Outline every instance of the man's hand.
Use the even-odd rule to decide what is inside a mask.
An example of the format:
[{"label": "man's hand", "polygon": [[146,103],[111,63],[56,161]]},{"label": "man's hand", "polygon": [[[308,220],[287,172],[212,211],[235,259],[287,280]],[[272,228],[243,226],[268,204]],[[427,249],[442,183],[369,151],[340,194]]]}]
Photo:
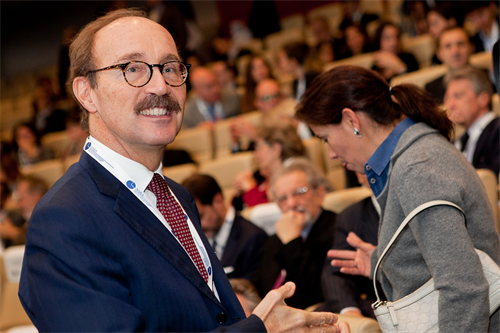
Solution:
[{"label": "man's hand", "polygon": [[337,267],[341,267],[340,272],[345,274],[362,275],[369,278],[371,270],[371,256],[375,246],[369,243],[363,241],[354,233],[351,231],[346,239],[349,245],[356,248],[356,251],[344,250],[332,250],[328,251],[327,256],[330,257],[337,258],[331,261],[331,265]]},{"label": "man's hand", "polygon": [[345,321],[338,322],[338,318],[335,314],[327,312],[309,312],[289,307],[285,304],[284,300],[292,296],[295,291],[295,284],[288,282],[278,289],[270,291],[254,310],[253,314],[257,315],[264,323],[268,332],[276,333],[281,332],[295,332],[350,333],[350,327]]},{"label": "man's hand", "polygon": [[292,240],[300,236],[302,230],[304,225],[305,218],[305,214],[296,211],[290,210],[282,214],[280,219],[276,222],[275,226],[276,230],[276,234],[283,244],[286,244]]}]

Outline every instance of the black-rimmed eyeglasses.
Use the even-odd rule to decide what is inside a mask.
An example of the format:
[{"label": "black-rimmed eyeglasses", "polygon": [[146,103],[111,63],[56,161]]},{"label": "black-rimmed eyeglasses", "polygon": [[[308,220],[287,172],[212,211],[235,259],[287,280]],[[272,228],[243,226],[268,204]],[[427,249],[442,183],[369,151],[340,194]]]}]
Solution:
[{"label": "black-rimmed eyeglasses", "polygon": [[90,71],[90,73],[108,70],[112,69],[121,68],[125,81],[130,85],[134,87],[141,87],[146,85],[151,79],[154,67],[158,67],[165,81],[169,86],[178,87],[185,83],[188,75],[188,69],[192,66],[189,64],[185,64],[178,61],[170,61],[163,64],[150,64],[140,61],[133,61],[123,64],[119,64],[95,70]]}]

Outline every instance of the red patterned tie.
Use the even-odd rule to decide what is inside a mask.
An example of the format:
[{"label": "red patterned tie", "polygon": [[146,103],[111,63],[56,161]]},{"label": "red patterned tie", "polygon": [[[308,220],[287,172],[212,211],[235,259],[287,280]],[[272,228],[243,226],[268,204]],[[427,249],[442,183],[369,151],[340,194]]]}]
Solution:
[{"label": "red patterned tie", "polygon": [[171,227],[175,236],[176,236],[186,251],[190,256],[196,265],[205,282],[208,282],[208,276],[207,271],[190,232],[186,217],[177,201],[175,199],[170,192],[167,184],[163,177],[156,173],[155,172],[153,178],[147,188],[147,189],[154,193],[157,199],[157,207]]}]

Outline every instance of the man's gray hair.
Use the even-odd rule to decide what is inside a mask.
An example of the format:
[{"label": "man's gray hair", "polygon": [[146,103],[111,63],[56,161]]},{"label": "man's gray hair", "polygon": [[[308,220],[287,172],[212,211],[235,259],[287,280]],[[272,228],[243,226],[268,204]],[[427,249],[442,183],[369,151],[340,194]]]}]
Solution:
[{"label": "man's gray hair", "polygon": [[310,161],[308,159],[299,157],[293,159],[293,162],[289,165],[281,168],[272,175],[271,182],[271,192],[274,198],[276,197],[274,183],[275,185],[276,180],[285,175],[291,173],[295,171],[301,171],[305,173],[308,182],[312,189],[316,189],[321,186],[325,187],[326,192],[330,192],[333,190],[331,184],[320,169]]}]

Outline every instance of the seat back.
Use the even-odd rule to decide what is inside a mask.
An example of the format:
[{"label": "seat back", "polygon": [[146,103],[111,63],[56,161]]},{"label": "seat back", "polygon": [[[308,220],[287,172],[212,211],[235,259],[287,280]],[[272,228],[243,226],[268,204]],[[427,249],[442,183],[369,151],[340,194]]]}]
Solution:
[{"label": "seat back", "polygon": [[303,141],[303,143],[305,147],[307,155],[313,164],[317,166],[321,171],[325,172],[325,167],[323,161],[322,144],[321,140],[315,137],[312,137],[308,139]]},{"label": "seat back", "polygon": [[420,68],[424,68],[429,67],[432,63],[432,58],[435,53],[436,45],[433,37],[429,34],[423,34],[418,36],[409,38],[402,38],[402,49],[414,55],[418,63]]},{"label": "seat back", "polygon": [[481,52],[473,54],[472,54],[469,59],[470,64],[474,67],[477,68],[488,70],[492,70],[493,62],[492,57],[492,53],[490,52]]},{"label": "seat back", "polygon": [[222,190],[234,187],[234,180],[237,174],[238,174],[242,171],[251,171],[255,168],[253,153],[251,152],[242,152],[223,157],[210,161],[200,163],[199,168],[199,173],[210,175],[215,178]]},{"label": "seat back", "polygon": [[58,159],[54,159],[52,160],[43,161],[32,165],[26,166],[21,168],[21,173],[24,175],[34,176],[44,180],[50,188],[64,173],[64,166],[62,161]]},{"label": "seat back", "polygon": [[327,210],[333,211],[337,214],[341,212],[346,208],[359,201],[371,195],[371,190],[363,187],[357,187],[353,188],[350,188],[327,193],[324,198],[322,207]]},{"label": "seat back", "polygon": [[195,164],[191,163],[187,163],[185,164],[167,167],[162,168],[162,173],[167,177],[173,180],[178,183],[181,183],[187,178],[193,174],[197,172],[197,167]]},{"label": "seat back", "polygon": [[366,53],[335,61],[325,64],[323,68],[323,71],[327,71],[338,66],[345,65],[352,65],[359,66],[370,69],[373,65],[373,53]]},{"label": "seat back", "polygon": [[414,84],[420,87],[420,88],[424,88],[426,84],[447,73],[448,70],[446,65],[439,65],[421,69],[417,71],[396,76],[390,81],[390,85],[395,86],[403,83],[407,83]]},{"label": "seat back", "polygon": [[284,30],[267,35],[264,39],[264,45],[267,50],[277,50],[281,48],[285,45],[289,43],[296,42],[303,42],[304,38],[302,28],[293,28]]},{"label": "seat back", "polygon": [[56,157],[60,157],[65,149],[66,149],[72,144],[65,130],[64,131],[56,132],[46,134],[42,136],[41,141],[42,146],[50,148],[54,153]]},{"label": "seat back", "polygon": [[1,283],[0,288],[0,331],[4,331],[12,327],[32,324],[31,321],[24,310],[18,297],[19,283],[20,276],[25,247],[22,245],[9,247],[4,250],[0,257],[0,279]]},{"label": "seat back", "polygon": [[186,150],[196,162],[200,163],[206,161],[213,159],[213,140],[212,133],[211,129],[207,128],[190,128],[188,129],[182,129],[172,143],[168,145],[168,149],[177,149]]},{"label": "seat back", "polygon": [[242,216],[253,223],[261,228],[270,236],[276,233],[275,225],[279,218],[281,217],[282,213],[280,209],[276,203],[270,202],[256,205],[252,207],[245,208],[241,213]]},{"label": "seat back", "polygon": [[499,206],[498,205],[499,195],[498,190],[497,177],[491,170],[487,169],[476,169],[477,173],[483,184],[485,188],[491,205],[493,209],[497,230],[500,234]]}]

